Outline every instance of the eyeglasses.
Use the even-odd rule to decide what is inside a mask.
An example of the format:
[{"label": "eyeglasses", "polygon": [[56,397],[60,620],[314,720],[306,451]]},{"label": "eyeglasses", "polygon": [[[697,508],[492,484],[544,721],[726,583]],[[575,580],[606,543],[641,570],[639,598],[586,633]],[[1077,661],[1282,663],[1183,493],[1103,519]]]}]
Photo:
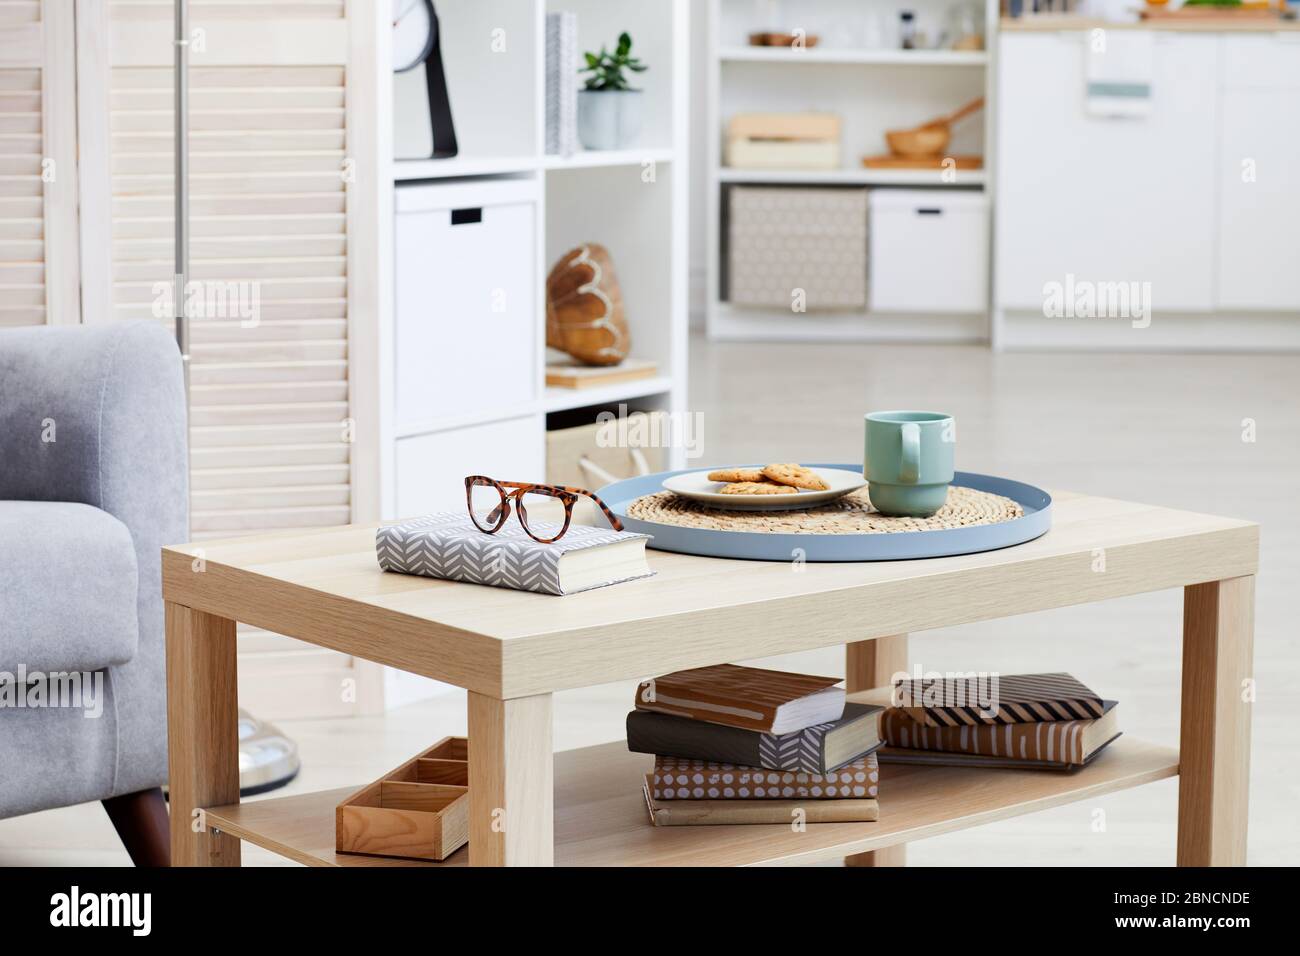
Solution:
[{"label": "eyeglasses", "polygon": [[[485,476],[466,476],[465,481],[467,505],[471,519],[477,528],[487,534],[494,534],[502,528],[510,516],[512,500],[521,525],[529,536],[540,543],[553,543],[565,535],[571,523],[573,507],[580,497],[588,497],[599,507],[613,529],[620,532],[623,528],[622,523],[596,494],[581,488],[517,482],[500,482]],[[542,537],[530,528],[525,500],[526,496],[557,499],[564,505],[564,520],[560,530],[553,537]]]}]

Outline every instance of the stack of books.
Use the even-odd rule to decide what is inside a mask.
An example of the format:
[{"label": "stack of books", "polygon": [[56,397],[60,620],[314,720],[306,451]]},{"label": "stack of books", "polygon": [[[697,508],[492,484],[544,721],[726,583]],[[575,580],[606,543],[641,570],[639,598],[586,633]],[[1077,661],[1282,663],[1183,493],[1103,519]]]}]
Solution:
[{"label": "stack of books", "polygon": [[652,823],[658,826],[713,824],[873,821],[879,819],[877,750],[881,745],[879,721],[884,707],[847,702],[837,679],[788,673],[727,664],[676,672],[640,684],[633,711],[627,717],[628,750],[655,755],[655,769],[645,777],[644,794]]},{"label": "stack of books", "polygon": [[1117,702],[1104,700],[1068,673],[1054,673],[947,679],[902,680],[894,684],[892,705],[882,714],[879,731],[886,745],[880,752],[881,762],[1029,769],[1067,770],[1088,764],[1119,734]]}]

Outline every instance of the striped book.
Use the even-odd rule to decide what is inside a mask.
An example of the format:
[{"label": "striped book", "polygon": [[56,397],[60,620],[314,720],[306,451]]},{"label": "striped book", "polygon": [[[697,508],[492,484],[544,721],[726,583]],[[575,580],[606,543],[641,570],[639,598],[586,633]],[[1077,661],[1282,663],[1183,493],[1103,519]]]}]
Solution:
[{"label": "striped book", "polygon": [[635,696],[635,708],[772,734],[783,734],[839,719],[844,711],[845,689],[835,686],[840,678],[821,677],[726,664],[675,672],[640,683]]},{"label": "striped book", "polygon": [[889,749],[885,753],[887,761],[893,748],[957,755],[1070,766],[1084,765],[1098,751],[1119,734],[1117,704],[1113,701],[1103,701],[1103,716],[1094,719],[991,725],[987,724],[935,727],[918,722],[902,709],[888,708],[881,717],[881,735]]},{"label": "striped book", "polygon": [[1069,674],[1049,674],[973,676],[966,678],[902,680],[895,683],[894,702],[918,722],[934,727],[989,724],[1012,724],[1097,719],[1105,713],[1104,703],[1100,697]]},{"label": "striped book", "polygon": [[878,760],[872,752],[837,770],[824,774],[772,770],[667,756],[657,756],[654,770],[649,776],[652,796],[657,800],[743,800],[875,798],[878,794]]}]

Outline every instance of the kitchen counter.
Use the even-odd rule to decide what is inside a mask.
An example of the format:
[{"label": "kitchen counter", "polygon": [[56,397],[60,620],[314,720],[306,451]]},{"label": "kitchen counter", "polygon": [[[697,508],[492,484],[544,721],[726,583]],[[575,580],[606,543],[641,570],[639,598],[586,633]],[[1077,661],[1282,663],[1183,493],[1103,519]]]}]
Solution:
[{"label": "kitchen counter", "polygon": [[1067,14],[1038,14],[1016,18],[1002,17],[998,28],[1005,32],[1054,32],[1095,29],[1175,31],[1180,32],[1300,32],[1300,20],[1257,17],[1243,17],[1232,21],[1231,14],[1207,20],[1194,19],[1180,20],[1166,18],[1133,22],[1112,22],[1094,18]]}]

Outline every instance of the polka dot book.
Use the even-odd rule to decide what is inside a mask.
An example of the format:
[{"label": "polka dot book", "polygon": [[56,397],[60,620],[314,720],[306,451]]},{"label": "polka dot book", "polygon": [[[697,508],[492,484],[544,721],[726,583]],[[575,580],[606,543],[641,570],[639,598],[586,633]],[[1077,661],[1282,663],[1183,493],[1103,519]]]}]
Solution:
[{"label": "polka dot book", "polygon": [[802,799],[806,800],[867,799],[878,797],[878,757],[871,753],[826,774],[765,769],[668,756],[657,756],[650,780],[651,794],[658,801],[683,800],[761,800]]}]

